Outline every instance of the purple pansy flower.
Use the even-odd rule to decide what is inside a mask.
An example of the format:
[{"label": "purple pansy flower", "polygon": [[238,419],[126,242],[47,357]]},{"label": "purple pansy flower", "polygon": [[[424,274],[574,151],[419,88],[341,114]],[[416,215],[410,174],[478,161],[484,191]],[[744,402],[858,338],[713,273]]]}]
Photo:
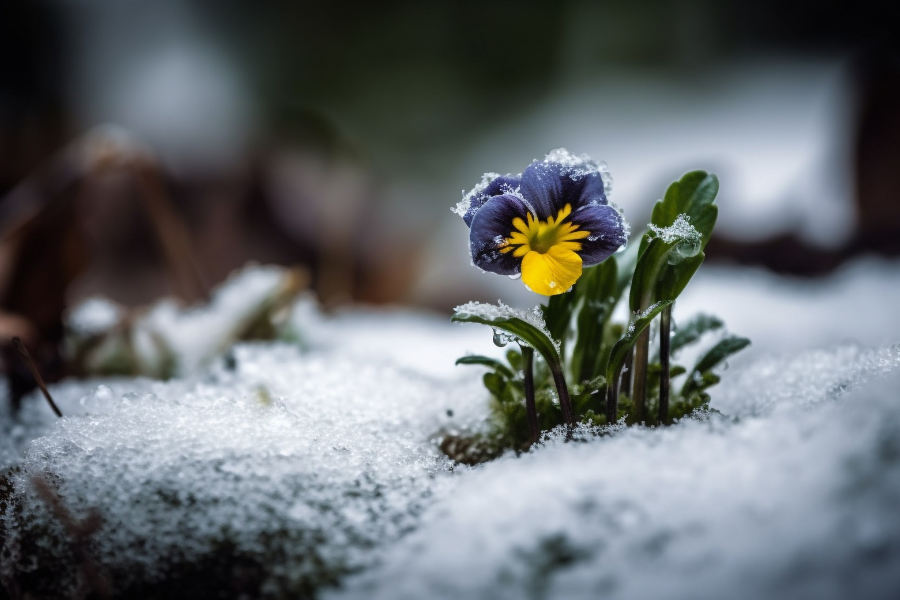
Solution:
[{"label": "purple pansy flower", "polygon": [[542,161],[535,161],[520,175],[485,174],[483,181],[467,194],[454,210],[470,228],[470,248],[473,264],[486,271],[511,276],[521,275],[524,283],[534,292],[549,296],[566,292],[581,276],[582,268],[599,264],[624,245],[628,236],[628,225],[618,210],[608,204],[607,195],[610,188],[610,179],[604,168],[585,155],[576,156],[563,149],[551,151]]}]

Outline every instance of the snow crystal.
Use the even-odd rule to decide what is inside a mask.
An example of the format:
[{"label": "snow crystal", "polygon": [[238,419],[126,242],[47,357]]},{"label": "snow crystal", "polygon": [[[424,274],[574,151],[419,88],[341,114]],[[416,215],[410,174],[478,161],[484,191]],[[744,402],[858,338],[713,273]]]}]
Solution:
[{"label": "snow crystal", "polygon": [[553,163],[560,164],[563,168],[561,172],[576,181],[588,175],[595,173],[599,173],[603,182],[605,191],[608,193],[612,191],[612,177],[608,174],[606,163],[593,161],[587,154],[576,155],[570,152],[565,148],[559,148],[551,151],[544,157],[543,162],[549,164]]},{"label": "snow crystal", "polygon": [[[326,594],[328,600],[441,598],[546,599],[734,598],[895,598],[900,587],[900,521],[895,516],[900,493],[900,460],[896,432],[900,427],[899,370],[888,379],[862,384],[862,371],[874,372],[897,362],[894,350],[860,355],[852,369],[861,386],[844,396],[800,378],[784,377],[785,395],[818,396],[819,403],[734,421],[709,414],[704,419],[688,419],[664,430],[636,428],[577,444],[551,440],[520,458],[506,456],[466,475],[426,516],[420,529],[391,548],[376,569],[350,580],[344,590]],[[784,370],[802,370],[822,358],[812,354]]]},{"label": "snow crystal", "polygon": [[478,199],[483,195],[484,191],[493,180],[500,176],[500,174],[491,172],[483,173],[481,181],[477,184],[468,192],[463,191],[463,197],[451,211],[461,217],[465,217],[470,210],[472,201]]},{"label": "snow crystal", "polygon": [[700,234],[693,225],[690,224],[690,217],[685,214],[679,214],[671,226],[665,227],[660,227],[650,224],[649,227],[656,235],[660,239],[667,244],[676,241],[699,242],[701,238]]}]

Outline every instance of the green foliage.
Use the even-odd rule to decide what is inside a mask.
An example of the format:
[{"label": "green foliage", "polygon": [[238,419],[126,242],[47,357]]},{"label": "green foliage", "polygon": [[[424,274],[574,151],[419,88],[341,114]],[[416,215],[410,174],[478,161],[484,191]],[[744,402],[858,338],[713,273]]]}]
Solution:
[{"label": "green foliage", "polygon": [[633,347],[638,338],[662,310],[673,303],[673,300],[667,300],[656,304],[639,314],[637,318],[631,323],[624,336],[613,346],[609,359],[606,372],[606,377],[609,382],[619,376],[626,360],[628,353]]},{"label": "green foliage", "polygon": [[[607,425],[607,409],[614,409],[616,421],[624,417],[628,423],[635,406],[627,394],[618,394],[618,379],[637,341],[663,310],[671,307],[704,260],[703,251],[713,232],[718,212],[715,200],[719,185],[717,177],[702,171],[692,171],[673,183],[653,209],[651,226],[640,241],[601,264],[585,270],[571,292],[551,297],[542,312],[550,337],[522,319],[511,317],[488,318],[469,314],[456,314],[453,321],[481,323],[510,335],[538,351],[534,361],[535,402],[541,431],[551,429],[563,420],[552,377],[553,369],[561,369],[570,379],[570,396],[576,420],[586,424]],[[490,447],[484,456],[495,456],[505,448],[526,449],[529,443],[523,374],[524,361],[520,352],[508,350],[505,361],[482,356],[467,356],[456,363],[487,367],[483,382],[492,395],[492,431],[481,441]],[[686,377],[680,392],[669,398],[669,417],[676,420],[706,406],[710,398],[706,390],[720,381],[714,370],[728,357],[751,343],[747,339],[728,335],[712,347],[690,371],[680,365],[670,365],[669,379]],[[723,328],[722,320],[702,313],[681,326],[670,337],[670,355]],[[647,414],[657,414],[662,366],[658,350],[652,363],[645,365]],[[616,323],[610,317],[627,290],[629,306],[634,317],[631,324]],[[614,405],[606,403],[610,394],[618,400]]]},{"label": "green foliage", "polygon": [[704,333],[721,328],[725,324],[720,319],[714,316],[701,313],[697,315],[685,324],[678,328],[671,337],[670,346],[670,350],[673,354],[682,348],[698,340]]},{"label": "green foliage", "polygon": [[711,371],[729,356],[735,354],[751,344],[749,339],[737,336],[729,336],[722,339],[705,354],[701,357],[688,377],[681,392],[681,396],[687,397],[692,394],[701,392],[719,382],[719,378]]},{"label": "green foliage", "polygon": [[549,365],[561,368],[561,359],[551,339],[535,326],[517,317],[504,317],[500,316],[491,318],[476,314],[456,313],[451,317],[451,321],[460,322],[477,323],[491,326],[496,330],[500,330],[522,340],[537,351]]}]

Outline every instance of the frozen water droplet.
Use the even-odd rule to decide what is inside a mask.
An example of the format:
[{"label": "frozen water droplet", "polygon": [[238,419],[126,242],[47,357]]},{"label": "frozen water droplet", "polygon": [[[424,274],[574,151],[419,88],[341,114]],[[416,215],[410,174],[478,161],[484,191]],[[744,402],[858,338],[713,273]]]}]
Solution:
[{"label": "frozen water droplet", "polygon": [[493,336],[493,342],[496,346],[500,347],[504,347],[508,344],[508,339],[501,333],[495,332]]}]

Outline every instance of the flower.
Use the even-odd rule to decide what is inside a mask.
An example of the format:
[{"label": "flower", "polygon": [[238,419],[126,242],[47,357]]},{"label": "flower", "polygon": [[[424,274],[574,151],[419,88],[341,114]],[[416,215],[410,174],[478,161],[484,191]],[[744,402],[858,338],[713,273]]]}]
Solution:
[{"label": "flower", "polygon": [[618,210],[608,204],[609,177],[604,168],[585,155],[576,156],[563,149],[551,151],[542,161],[536,160],[518,176],[489,173],[463,199],[454,210],[470,228],[470,250],[473,264],[485,271],[516,277],[520,274],[525,285],[534,292],[548,296],[564,293],[580,278],[582,269],[602,262],[625,244],[628,236],[628,225]]}]

